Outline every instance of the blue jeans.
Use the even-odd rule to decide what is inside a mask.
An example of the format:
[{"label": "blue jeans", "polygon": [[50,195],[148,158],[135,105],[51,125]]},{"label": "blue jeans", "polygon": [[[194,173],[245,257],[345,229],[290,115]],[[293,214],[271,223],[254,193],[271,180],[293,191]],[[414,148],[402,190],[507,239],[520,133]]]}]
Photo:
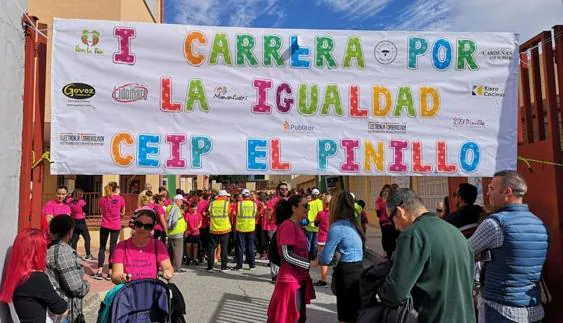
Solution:
[{"label": "blue jeans", "polygon": [[250,268],[255,268],[255,232],[245,233],[237,232],[236,235],[236,250],[237,268],[243,268],[243,256],[246,255],[246,259],[248,263]]},{"label": "blue jeans", "polygon": [[308,242],[308,247],[309,253],[314,255],[316,256],[318,252],[318,247],[317,232],[313,232],[305,231]]},{"label": "blue jeans", "polygon": [[[487,304],[484,304],[485,312],[485,322],[488,323],[516,323],[516,321],[511,320],[505,317],[492,307]],[[540,322],[542,321],[538,321],[536,322],[532,322],[535,323]]]}]

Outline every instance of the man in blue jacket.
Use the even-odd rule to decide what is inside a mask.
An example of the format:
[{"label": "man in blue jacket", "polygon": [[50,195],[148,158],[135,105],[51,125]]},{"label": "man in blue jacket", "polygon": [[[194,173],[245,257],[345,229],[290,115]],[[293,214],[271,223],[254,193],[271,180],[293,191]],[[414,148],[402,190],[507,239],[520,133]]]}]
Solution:
[{"label": "man in blue jacket", "polygon": [[547,230],[542,220],[530,212],[527,204],[523,204],[523,198],[527,191],[526,181],[516,171],[502,171],[495,174],[488,189],[489,200],[492,208],[496,211],[481,223],[474,234],[470,239],[470,243],[476,255],[486,252],[490,252],[490,261],[485,263],[484,277],[481,278],[483,284],[480,291],[481,300],[484,304],[484,313],[480,313],[480,317],[484,317],[486,322],[502,323],[507,322],[540,322],[544,316],[544,311],[541,302],[541,293],[539,283],[541,278],[543,266],[546,259],[548,244],[548,235]]}]

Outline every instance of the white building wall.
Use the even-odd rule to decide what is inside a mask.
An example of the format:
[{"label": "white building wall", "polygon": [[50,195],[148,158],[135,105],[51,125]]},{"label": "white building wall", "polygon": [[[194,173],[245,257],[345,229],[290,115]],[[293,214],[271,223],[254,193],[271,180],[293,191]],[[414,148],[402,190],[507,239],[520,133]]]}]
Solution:
[{"label": "white building wall", "polygon": [[[23,88],[24,36],[21,26],[22,8],[27,8],[27,0],[0,0],[0,111],[0,127],[1,131],[0,140],[0,196],[10,196],[0,213],[0,260],[0,264],[4,265],[7,252],[17,232],[19,191],[19,181],[21,154],[21,142],[23,109],[22,102]],[[8,322],[8,308],[3,304],[0,308],[0,322]]]}]

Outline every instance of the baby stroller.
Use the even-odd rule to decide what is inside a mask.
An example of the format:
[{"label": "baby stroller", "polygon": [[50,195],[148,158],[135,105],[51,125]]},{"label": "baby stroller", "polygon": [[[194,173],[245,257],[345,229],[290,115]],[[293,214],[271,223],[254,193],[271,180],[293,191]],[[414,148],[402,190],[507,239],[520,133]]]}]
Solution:
[{"label": "baby stroller", "polygon": [[166,283],[160,280],[154,279],[143,279],[129,282],[116,291],[111,290],[99,309],[98,322],[124,323],[135,322],[158,322],[167,323],[171,322],[171,292]]}]

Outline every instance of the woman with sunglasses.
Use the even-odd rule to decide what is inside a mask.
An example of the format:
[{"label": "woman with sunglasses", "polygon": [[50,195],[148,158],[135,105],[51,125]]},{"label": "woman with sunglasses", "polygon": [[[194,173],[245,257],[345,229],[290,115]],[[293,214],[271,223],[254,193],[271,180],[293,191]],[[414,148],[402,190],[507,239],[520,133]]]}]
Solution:
[{"label": "woman with sunglasses", "polygon": [[135,234],[130,238],[118,243],[111,259],[112,267],[112,281],[116,284],[124,283],[128,281],[142,279],[151,279],[158,278],[158,270],[162,271],[163,277],[168,280],[172,278],[173,272],[173,268],[166,247],[163,242],[152,237],[152,232],[158,219],[155,211],[149,207],[143,207],[135,211],[135,215],[136,219],[134,223]]},{"label": "woman with sunglasses", "polygon": [[279,254],[282,260],[277,277],[273,294],[268,309],[268,323],[289,322],[306,322],[306,306],[315,296],[313,284],[309,274],[310,264],[308,258],[308,242],[300,222],[308,216],[308,207],[307,200],[299,195],[294,195],[285,200],[280,200],[275,208],[276,219],[279,226],[275,234]]},{"label": "woman with sunglasses", "polygon": [[358,218],[356,216],[354,198],[350,192],[340,191],[332,198],[330,206],[330,219],[331,225],[325,246],[320,255],[320,264],[325,265],[334,264],[335,254],[337,251],[340,256],[336,258],[337,263],[333,270],[332,287],[337,299],[337,308],[338,318],[340,322],[356,322],[361,303],[360,292],[360,280],[363,269],[363,255],[365,241],[365,237]]}]

